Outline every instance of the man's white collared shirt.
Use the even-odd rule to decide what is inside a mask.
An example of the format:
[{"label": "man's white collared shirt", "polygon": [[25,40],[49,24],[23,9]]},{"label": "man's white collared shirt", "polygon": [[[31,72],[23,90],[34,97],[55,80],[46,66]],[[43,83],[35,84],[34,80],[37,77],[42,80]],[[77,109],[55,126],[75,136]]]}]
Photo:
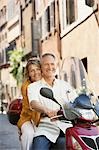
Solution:
[{"label": "man's white collared shirt", "polygon": [[[50,99],[44,97],[40,94],[40,90],[42,87],[46,87],[52,90],[54,95],[54,97],[58,102],[61,106],[65,103],[68,103],[69,101],[73,101],[75,97],[76,96],[72,94],[73,90],[71,86],[66,82],[62,80],[56,79],[55,80],[53,86],[54,87],[52,87],[46,83],[44,79],[41,79],[41,80],[30,84],[28,87],[28,94],[29,102],[35,100],[39,102],[43,105],[49,109],[56,110],[60,110],[60,107],[57,103]],[[37,128],[35,134],[34,132],[34,137],[42,135],[45,135],[48,139],[54,143],[55,143],[60,133],[60,128],[65,134],[66,128],[67,128],[73,125],[60,121],[61,120],[51,121],[49,117],[45,117],[41,119],[39,124]],[[69,94],[68,92],[69,90]]]}]

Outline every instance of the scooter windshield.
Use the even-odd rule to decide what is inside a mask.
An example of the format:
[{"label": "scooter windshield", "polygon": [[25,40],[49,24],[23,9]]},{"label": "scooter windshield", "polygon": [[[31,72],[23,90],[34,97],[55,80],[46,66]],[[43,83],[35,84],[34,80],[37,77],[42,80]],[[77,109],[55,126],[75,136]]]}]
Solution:
[{"label": "scooter windshield", "polygon": [[85,94],[81,94],[74,100],[73,105],[73,107],[76,107],[84,109],[93,109],[93,106],[91,102],[91,98]]},{"label": "scooter windshield", "polygon": [[[70,83],[76,91],[76,92],[78,95],[78,97],[74,103],[74,107],[77,107],[78,108],[77,111],[79,110],[80,113],[88,118],[89,116],[89,119],[91,115],[94,116],[91,114],[94,114],[93,109],[93,105],[91,104],[95,104],[98,98],[97,98],[96,94],[93,89],[90,81],[89,80],[87,73],[87,61],[86,64],[84,60],[84,62],[77,58],[73,57],[68,57],[70,58],[65,58],[62,64],[60,75],[61,79],[62,79]],[[68,97],[69,99],[69,96]]]},{"label": "scooter windshield", "polygon": [[98,96],[96,94],[95,89],[92,85],[92,82],[87,73],[87,62],[84,62],[79,59],[75,57],[67,57],[67,59],[66,57],[62,63],[60,71],[60,78],[68,82],[73,86],[79,96],[81,94],[87,94],[85,95],[91,96],[91,101],[92,103],[96,103],[96,101],[98,98]]}]

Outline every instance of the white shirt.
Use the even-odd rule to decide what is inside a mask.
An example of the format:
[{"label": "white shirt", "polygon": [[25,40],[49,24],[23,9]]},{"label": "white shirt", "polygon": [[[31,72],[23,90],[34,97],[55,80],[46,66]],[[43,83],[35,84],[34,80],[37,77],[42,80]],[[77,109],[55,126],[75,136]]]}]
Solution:
[{"label": "white shirt", "polygon": [[[55,80],[53,86],[54,87],[52,87],[46,83],[44,79],[41,80],[33,83],[31,83],[28,87],[28,94],[29,102],[35,100],[41,103],[46,107],[53,110],[60,110],[60,106],[52,100],[44,97],[41,95],[40,94],[40,90],[42,87],[46,87],[51,89],[53,91],[54,97],[58,102],[59,104],[63,105],[64,103],[68,103],[70,100],[73,101],[75,97],[73,90],[69,83],[66,82],[62,80],[56,79]],[[55,143],[60,133],[60,128],[65,134],[66,128],[67,128],[71,126],[71,124],[68,124],[61,121],[60,120],[52,121],[47,117],[45,117],[41,119],[38,127],[37,128],[35,133],[34,134],[35,137],[41,135],[45,135],[48,139],[54,143]],[[69,94],[68,92],[69,90]]]}]

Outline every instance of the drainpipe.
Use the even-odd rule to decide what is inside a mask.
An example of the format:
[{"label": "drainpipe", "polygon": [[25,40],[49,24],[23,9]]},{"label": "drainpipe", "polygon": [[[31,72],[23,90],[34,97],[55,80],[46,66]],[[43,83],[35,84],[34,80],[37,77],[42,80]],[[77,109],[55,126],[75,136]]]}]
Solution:
[{"label": "drainpipe", "polygon": [[61,44],[60,33],[61,32],[60,29],[60,22],[59,9],[59,1],[57,0],[56,2],[56,6],[57,6],[55,10],[57,10],[57,14],[56,12],[57,16],[57,21],[56,25],[58,26],[56,26],[57,32],[57,39],[58,47],[58,51],[60,55],[61,56],[59,56],[61,60],[62,58]]},{"label": "drainpipe", "polygon": [[56,26],[57,32],[56,30],[57,34],[57,42],[58,46],[59,58],[59,79],[60,77],[61,70],[62,60],[62,54],[61,47],[61,43],[60,32],[61,34],[60,27],[60,22],[59,9],[59,1],[57,0],[56,3],[55,8],[56,6],[55,10],[57,11],[56,15],[57,13],[57,21],[56,25],[58,26]]}]

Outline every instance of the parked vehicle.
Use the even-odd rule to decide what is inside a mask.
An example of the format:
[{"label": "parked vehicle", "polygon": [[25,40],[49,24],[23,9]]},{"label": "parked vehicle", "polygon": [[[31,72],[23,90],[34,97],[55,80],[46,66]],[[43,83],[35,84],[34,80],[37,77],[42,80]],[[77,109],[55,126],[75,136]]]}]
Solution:
[{"label": "parked vehicle", "polygon": [[[95,123],[99,121],[99,103],[97,100],[96,105],[95,105],[91,103],[91,96],[84,93],[84,94],[79,95],[74,101],[75,102],[70,103],[67,108],[66,103],[62,108],[61,106],[61,110],[58,113],[56,117],[56,118],[59,117],[59,119],[66,121],[67,123],[71,123],[72,125],[73,126],[67,129],[65,134],[66,140],[66,149],[69,150],[99,150],[99,126],[95,125]],[[54,98],[52,90],[47,88],[41,88],[40,93],[43,96],[52,100],[57,103],[58,103],[56,99]],[[55,120],[55,117],[54,118]],[[95,119],[96,118],[98,119]]]}]

